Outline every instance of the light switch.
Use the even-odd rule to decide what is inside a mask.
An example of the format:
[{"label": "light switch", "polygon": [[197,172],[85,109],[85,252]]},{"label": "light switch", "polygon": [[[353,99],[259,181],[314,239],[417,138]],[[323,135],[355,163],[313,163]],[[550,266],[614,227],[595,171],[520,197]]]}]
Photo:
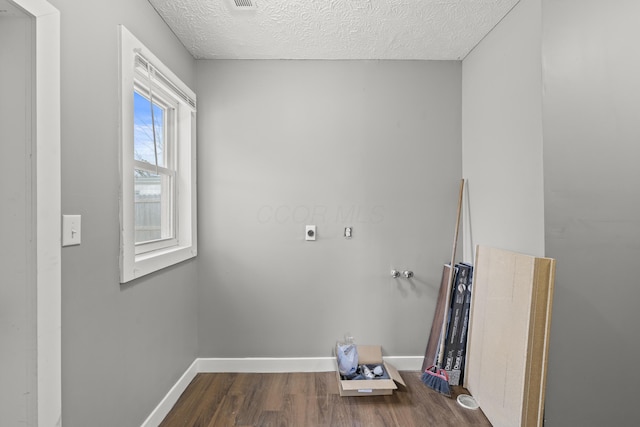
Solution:
[{"label": "light switch", "polygon": [[62,228],[62,246],[80,245],[81,241],[81,215],[63,215]]}]

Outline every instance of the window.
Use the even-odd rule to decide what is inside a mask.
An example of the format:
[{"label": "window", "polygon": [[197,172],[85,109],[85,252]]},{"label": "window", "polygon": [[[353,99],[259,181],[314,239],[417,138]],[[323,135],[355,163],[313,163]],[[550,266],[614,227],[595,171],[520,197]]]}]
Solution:
[{"label": "window", "polygon": [[193,257],[197,255],[195,183],[196,166],[195,157],[195,140],[196,98],[194,93],[183,83],[154,55],[124,27],[120,25],[121,89],[121,167],[120,218],[121,222],[120,269],[120,282],[124,283],[150,273]]}]

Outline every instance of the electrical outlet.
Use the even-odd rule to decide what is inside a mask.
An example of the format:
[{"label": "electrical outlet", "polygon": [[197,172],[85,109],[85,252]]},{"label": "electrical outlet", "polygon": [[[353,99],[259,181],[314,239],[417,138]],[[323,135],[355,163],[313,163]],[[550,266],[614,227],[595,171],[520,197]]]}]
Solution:
[{"label": "electrical outlet", "polygon": [[316,226],[314,225],[307,225],[305,228],[305,240],[308,241],[315,241],[316,239]]}]

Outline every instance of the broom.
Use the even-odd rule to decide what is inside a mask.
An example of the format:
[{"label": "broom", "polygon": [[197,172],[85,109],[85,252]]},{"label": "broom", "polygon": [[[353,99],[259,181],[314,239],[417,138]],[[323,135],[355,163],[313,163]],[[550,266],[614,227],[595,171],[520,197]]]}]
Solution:
[{"label": "broom", "polygon": [[425,385],[434,390],[449,397],[451,396],[451,391],[449,385],[449,379],[446,370],[442,368],[442,363],[444,358],[447,323],[447,318],[449,314],[450,299],[455,273],[454,267],[460,221],[465,180],[463,178],[460,183],[459,195],[456,221],[453,244],[446,295],[444,312],[442,325],[440,333],[439,348],[438,358],[436,364],[428,367],[422,375],[422,380]]}]

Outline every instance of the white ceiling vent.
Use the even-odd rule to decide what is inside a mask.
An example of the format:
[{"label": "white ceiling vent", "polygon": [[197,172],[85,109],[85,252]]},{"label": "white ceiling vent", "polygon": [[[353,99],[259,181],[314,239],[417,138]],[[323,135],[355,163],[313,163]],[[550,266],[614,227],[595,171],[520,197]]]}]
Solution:
[{"label": "white ceiling vent", "polygon": [[351,0],[348,2],[352,10],[364,10],[371,9],[371,4],[370,0]]},{"label": "white ceiling vent", "polygon": [[257,9],[257,7],[256,0],[229,0],[233,9],[238,10],[253,10]]}]

